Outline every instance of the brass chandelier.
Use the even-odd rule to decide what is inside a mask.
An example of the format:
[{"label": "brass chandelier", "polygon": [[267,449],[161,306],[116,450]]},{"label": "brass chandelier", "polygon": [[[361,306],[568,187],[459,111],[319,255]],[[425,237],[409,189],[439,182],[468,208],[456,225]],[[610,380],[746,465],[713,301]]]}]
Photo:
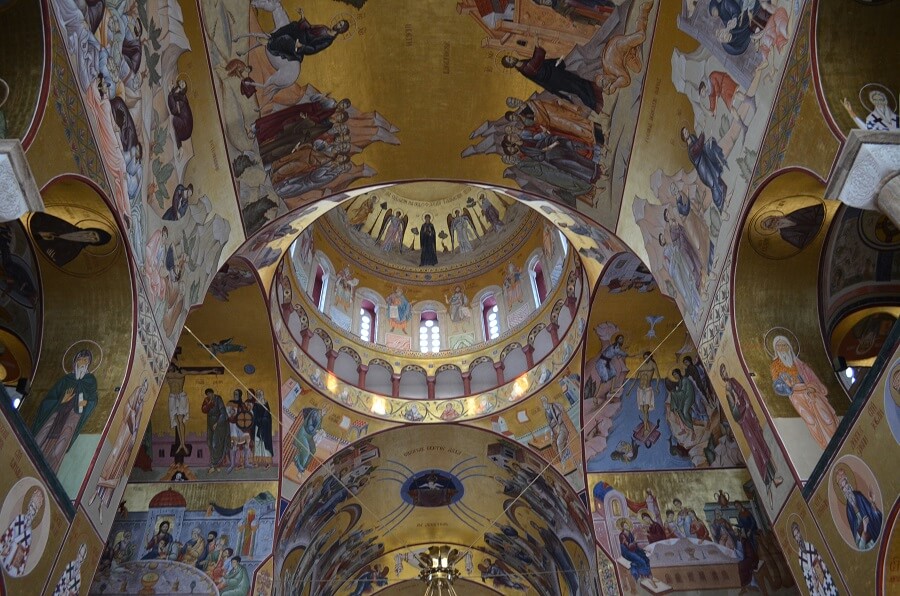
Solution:
[{"label": "brass chandelier", "polygon": [[427,584],[425,596],[458,596],[452,585],[461,573],[454,568],[460,557],[459,551],[446,545],[429,547],[428,552],[421,552],[416,555],[420,568],[419,579]]}]

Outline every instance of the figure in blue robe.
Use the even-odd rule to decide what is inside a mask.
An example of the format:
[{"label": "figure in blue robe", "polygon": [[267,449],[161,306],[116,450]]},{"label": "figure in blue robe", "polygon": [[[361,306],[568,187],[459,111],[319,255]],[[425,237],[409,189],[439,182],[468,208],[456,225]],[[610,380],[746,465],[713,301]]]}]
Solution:
[{"label": "figure in blue robe", "polygon": [[716,208],[721,212],[727,192],[727,186],[722,177],[723,170],[727,168],[725,154],[714,137],[707,140],[703,132],[698,136],[689,132],[685,126],[681,130],[681,136],[687,147],[689,159],[694,166],[699,178],[704,185],[710,189]]},{"label": "figure in blue robe", "polygon": [[861,550],[870,550],[878,540],[883,521],[883,513],[874,505],[872,501],[854,488],[843,469],[838,469],[836,474],[838,484],[846,500],[846,512],[847,520],[857,546]]}]

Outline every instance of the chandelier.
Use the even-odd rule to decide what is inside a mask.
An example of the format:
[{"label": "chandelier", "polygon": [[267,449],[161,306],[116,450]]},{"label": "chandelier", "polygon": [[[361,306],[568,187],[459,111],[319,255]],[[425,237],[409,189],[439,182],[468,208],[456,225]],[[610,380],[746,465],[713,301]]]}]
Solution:
[{"label": "chandelier", "polygon": [[418,578],[428,585],[424,596],[458,596],[451,584],[459,577],[459,571],[454,568],[460,557],[459,550],[443,545],[441,546],[432,546],[425,552],[418,553],[416,556],[419,562],[420,572]]}]

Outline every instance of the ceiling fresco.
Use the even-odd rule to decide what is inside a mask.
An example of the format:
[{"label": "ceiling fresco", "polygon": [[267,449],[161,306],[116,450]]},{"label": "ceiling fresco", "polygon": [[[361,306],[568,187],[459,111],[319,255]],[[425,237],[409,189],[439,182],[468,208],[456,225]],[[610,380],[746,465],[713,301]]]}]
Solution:
[{"label": "ceiling fresco", "polygon": [[[490,558],[500,558],[511,571],[529,576],[541,594],[574,594],[586,589],[590,591],[594,580],[582,587],[583,578],[596,573],[587,512],[578,498],[559,476],[546,469],[542,459],[527,449],[484,430],[443,427],[397,429],[377,434],[337,453],[319,469],[288,505],[275,549],[276,569],[283,590],[301,593],[333,594],[340,585],[334,579],[357,573],[364,565],[401,546],[432,540],[475,547]],[[533,489],[516,498],[528,483]]]},{"label": "ceiling fresco", "polygon": [[[397,3],[356,0],[0,0],[0,137],[20,137],[46,207],[0,227],[0,470],[0,592],[85,594],[340,595],[423,593],[415,556],[440,543],[460,549],[458,593],[568,595],[767,592],[871,593],[893,529],[898,485],[885,467],[897,448],[896,343],[896,227],[878,213],[847,210],[823,195],[835,153],[852,127],[876,129],[895,123],[897,85],[883,63],[897,42],[886,32],[898,2],[798,0],[431,0]],[[846,362],[865,381],[847,384],[834,372]]]},{"label": "ceiling fresco", "polygon": [[358,263],[374,275],[398,281],[415,281],[422,284],[438,281],[449,282],[477,275],[484,267],[503,262],[509,254],[539,230],[539,217],[510,197],[475,187],[443,183],[411,183],[361,195],[319,220],[320,231],[345,257]]}]

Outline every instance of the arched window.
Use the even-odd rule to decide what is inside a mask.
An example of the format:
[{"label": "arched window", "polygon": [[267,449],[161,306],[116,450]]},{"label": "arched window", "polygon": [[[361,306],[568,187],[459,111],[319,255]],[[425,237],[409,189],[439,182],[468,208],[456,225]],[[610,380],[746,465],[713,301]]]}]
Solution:
[{"label": "arched window", "polygon": [[494,294],[487,294],[482,301],[482,312],[484,331],[484,336],[487,341],[493,340],[500,336],[499,321],[499,307]]},{"label": "arched window", "polygon": [[539,258],[536,258],[531,261],[529,268],[529,273],[536,306],[540,306],[543,302],[547,295],[545,279],[541,262]]},{"label": "arched window", "polygon": [[325,299],[327,292],[327,285],[329,276],[320,263],[316,268],[316,272],[311,295],[313,301],[321,312],[324,312],[325,303]]},{"label": "arched window", "polygon": [[562,230],[557,230],[559,235],[560,242],[563,250],[563,257],[567,256],[568,252],[568,242],[566,237]]},{"label": "arched window", "polygon": [[358,332],[361,339],[370,342],[375,342],[376,318],[375,306],[373,302],[367,299],[363,299],[360,304],[359,317],[359,325]]},{"label": "arched window", "polygon": [[441,336],[436,312],[431,310],[422,311],[420,322],[419,339],[420,352],[425,353],[435,353],[440,351],[441,347]]}]

